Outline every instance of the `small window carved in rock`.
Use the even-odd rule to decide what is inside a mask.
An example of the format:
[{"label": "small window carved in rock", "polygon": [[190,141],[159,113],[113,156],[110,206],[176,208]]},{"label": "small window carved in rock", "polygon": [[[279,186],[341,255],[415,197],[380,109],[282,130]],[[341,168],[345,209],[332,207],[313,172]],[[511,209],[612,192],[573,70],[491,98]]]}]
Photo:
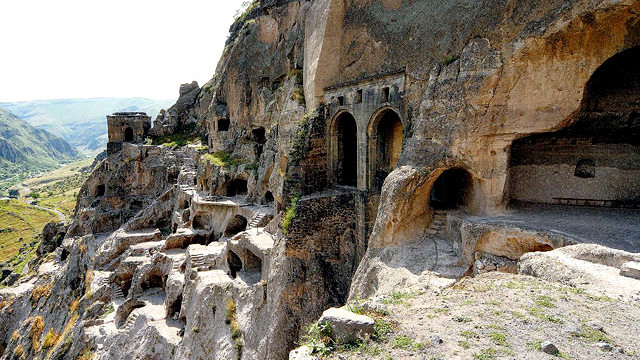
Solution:
[{"label": "small window carved in rock", "polygon": [[358,90],[357,90],[355,98],[355,103],[357,104],[362,103],[362,99],[363,91],[362,89]]},{"label": "small window carved in rock", "polygon": [[384,104],[385,103],[389,101],[389,87],[385,87],[382,89],[381,100]]},{"label": "small window carved in rock", "polygon": [[228,119],[219,119],[217,124],[218,128],[218,131],[228,131],[230,126],[230,120]]},{"label": "small window carved in rock", "polygon": [[590,159],[582,159],[577,162],[576,167],[574,172],[574,176],[582,178],[595,178],[595,162]]},{"label": "small window carved in rock", "polygon": [[344,96],[338,96],[337,99],[339,105],[342,106],[344,105]]}]

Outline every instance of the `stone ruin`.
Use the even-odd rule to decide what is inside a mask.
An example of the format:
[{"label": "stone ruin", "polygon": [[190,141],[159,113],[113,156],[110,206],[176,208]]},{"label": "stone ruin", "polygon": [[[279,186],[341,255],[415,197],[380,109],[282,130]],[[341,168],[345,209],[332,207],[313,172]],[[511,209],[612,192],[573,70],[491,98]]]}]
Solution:
[{"label": "stone ruin", "polygon": [[107,115],[108,138],[107,149],[108,154],[113,154],[120,151],[124,142],[133,143],[140,143],[144,141],[151,127],[151,119],[145,112],[116,112],[111,115]]}]

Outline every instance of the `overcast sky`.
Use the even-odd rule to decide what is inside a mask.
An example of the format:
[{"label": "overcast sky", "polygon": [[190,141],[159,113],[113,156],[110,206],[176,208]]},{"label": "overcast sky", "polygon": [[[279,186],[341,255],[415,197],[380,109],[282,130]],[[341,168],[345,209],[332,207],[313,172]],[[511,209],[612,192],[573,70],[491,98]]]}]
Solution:
[{"label": "overcast sky", "polygon": [[241,6],[242,0],[111,0],[107,1],[85,0],[0,0],[0,102],[60,98],[115,97],[145,97],[155,99],[177,99],[179,84],[196,80],[202,85],[213,75],[236,10]]}]

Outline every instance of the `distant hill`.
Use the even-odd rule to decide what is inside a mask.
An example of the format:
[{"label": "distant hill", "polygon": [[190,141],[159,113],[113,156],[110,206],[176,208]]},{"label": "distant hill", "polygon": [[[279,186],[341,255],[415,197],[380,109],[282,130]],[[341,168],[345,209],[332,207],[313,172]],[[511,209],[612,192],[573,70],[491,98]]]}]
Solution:
[{"label": "distant hill", "polygon": [[45,130],[37,128],[18,118],[8,110],[0,108],[0,185],[12,179],[55,168],[60,164],[79,159],[81,156],[77,150],[65,140]]},{"label": "distant hill", "polygon": [[89,99],[59,99],[4,103],[0,102],[0,107],[7,109],[33,126],[47,130],[65,139],[79,150],[87,154],[94,154],[106,147],[107,137],[106,115],[119,111],[140,111],[145,112],[154,119],[161,109],[170,107],[176,100],[154,100],[143,98],[93,98]]}]

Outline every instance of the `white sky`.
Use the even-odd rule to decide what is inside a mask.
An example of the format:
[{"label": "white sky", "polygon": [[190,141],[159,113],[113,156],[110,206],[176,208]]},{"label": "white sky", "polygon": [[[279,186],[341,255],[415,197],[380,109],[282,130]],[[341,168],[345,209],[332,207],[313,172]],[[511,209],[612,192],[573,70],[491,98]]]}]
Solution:
[{"label": "white sky", "polygon": [[155,99],[177,99],[179,84],[197,80],[201,86],[212,77],[236,10],[241,7],[241,0],[0,0],[0,102],[61,98],[117,97],[145,97]]}]

